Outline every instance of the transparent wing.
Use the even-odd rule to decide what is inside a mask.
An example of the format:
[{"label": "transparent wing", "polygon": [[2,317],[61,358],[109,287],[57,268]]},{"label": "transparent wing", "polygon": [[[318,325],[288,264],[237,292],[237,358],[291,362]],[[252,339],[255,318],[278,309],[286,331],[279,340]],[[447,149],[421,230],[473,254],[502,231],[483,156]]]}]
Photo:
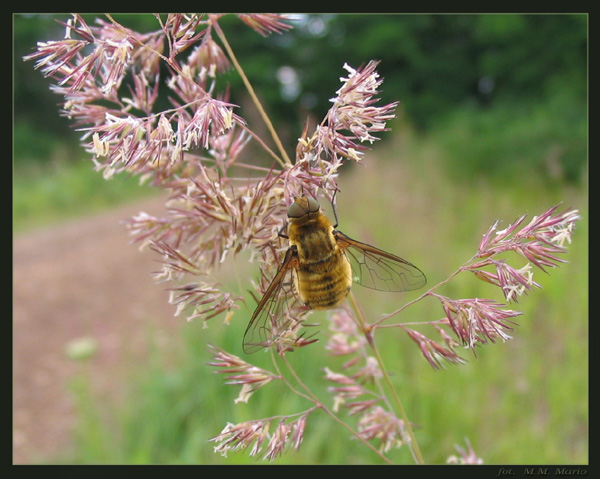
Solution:
[{"label": "transparent wing", "polygon": [[348,259],[352,268],[353,282],[372,289],[383,291],[398,292],[414,290],[423,287],[427,282],[424,273],[406,260],[367,244],[355,240],[338,231],[334,231],[338,244]]},{"label": "transparent wing", "polygon": [[249,354],[263,348],[271,346],[287,334],[293,335],[301,323],[301,319],[307,308],[301,305],[297,299],[294,289],[292,275],[298,264],[297,254],[295,248],[289,248],[279,269],[264,294],[254,312],[245,332],[243,342],[243,349],[245,353]]}]

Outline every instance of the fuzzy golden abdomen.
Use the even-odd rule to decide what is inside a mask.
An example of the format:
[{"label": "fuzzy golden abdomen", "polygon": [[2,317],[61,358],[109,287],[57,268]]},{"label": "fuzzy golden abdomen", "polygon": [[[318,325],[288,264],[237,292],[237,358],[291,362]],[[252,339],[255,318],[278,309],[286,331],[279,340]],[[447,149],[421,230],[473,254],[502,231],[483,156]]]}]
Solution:
[{"label": "fuzzy golden abdomen", "polygon": [[304,262],[300,264],[296,272],[296,289],[302,302],[307,306],[313,309],[328,309],[338,306],[347,296],[352,283],[351,267],[345,256],[337,249],[333,254],[317,262]]}]

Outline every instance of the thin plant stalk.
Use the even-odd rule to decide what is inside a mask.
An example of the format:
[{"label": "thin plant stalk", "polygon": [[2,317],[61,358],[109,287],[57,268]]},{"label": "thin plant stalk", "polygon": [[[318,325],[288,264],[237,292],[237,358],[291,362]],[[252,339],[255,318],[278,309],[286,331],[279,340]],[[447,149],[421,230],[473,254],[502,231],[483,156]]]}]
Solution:
[{"label": "thin plant stalk", "polygon": [[219,25],[215,20],[212,25],[222,42],[233,64],[240,76],[246,88],[259,112],[280,152],[283,159],[283,161],[276,157],[277,160],[282,167],[291,166],[292,164],[270,119],[259,100],[250,82],[238,61],[222,30]]},{"label": "thin plant stalk", "polygon": [[426,297],[431,295],[434,291],[440,288],[452,280],[456,276],[464,270],[465,266],[471,262],[473,258],[468,261],[456,271],[449,276],[444,280],[434,286],[414,299],[406,303],[401,307],[394,311],[383,316],[372,324],[371,327],[374,328],[378,327],[381,323],[390,318],[400,313],[412,305],[422,300]]},{"label": "thin plant stalk", "polygon": [[[305,385],[297,374],[292,366],[284,354],[281,358],[292,375],[299,385],[306,391],[307,395],[314,404],[323,411],[337,423],[339,424],[347,430],[381,458],[388,464],[392,464],[394,463],[368,441],[350,427],[347,423],[343,421],[335,414],[322,402],[316,397],[309,387]],[[286,383],[291,390],[300,395],[305,397],[307,396],[297,391],[286,381]]]},{"label": "thin plant stalk", "polygon": [[374,353],[385,381],[392,395],[395,404],[404,422],[405,427],[410,439],[409,447],[415,461],[419,464],[424,464],[424,460],[421,453],[418,443],[410,425],[408,417],[386,369],[381,355],[372,335],[372,327],[367,324],[355,298],[351,291],[349,295],[350,303],[354,311],[361,330],[366,335],[368,342]]}]

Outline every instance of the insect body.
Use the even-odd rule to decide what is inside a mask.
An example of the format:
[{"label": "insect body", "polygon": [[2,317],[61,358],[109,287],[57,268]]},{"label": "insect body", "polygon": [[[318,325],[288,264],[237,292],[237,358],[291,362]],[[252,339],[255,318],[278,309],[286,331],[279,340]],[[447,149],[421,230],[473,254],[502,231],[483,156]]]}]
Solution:
[{"label": "insect body", "polygon": [[288,209],[288,235],[279,235],[288,239],[290,246],[279,269],[255,310],[244,335],[244,351],[249,353],[271,345],[300,324],[299,316],[308,309],[331,309],[341,304],[346,298],[353,282],[372,289],[397,292],[418,289],[426,284],[426,277],[417,267],[397,256],[351,238],[336,229],[337,225],[333,225],[321,211],[319,203],[313,198],[302,196],[295,199]]},{"label": "insect body", "polygon": [[333,226],[326,216],[322,214],[318,202],[312,198],[300,197],[295,200],[287,211],[290,222],[288,233],[289,242],[296,256],[296,264],[292,271],[295,289],[301,302],[306,306],[312,309],[330,309],[340,304],[347,296],[352,283],[352,273],[351,266],[338,243]]}]

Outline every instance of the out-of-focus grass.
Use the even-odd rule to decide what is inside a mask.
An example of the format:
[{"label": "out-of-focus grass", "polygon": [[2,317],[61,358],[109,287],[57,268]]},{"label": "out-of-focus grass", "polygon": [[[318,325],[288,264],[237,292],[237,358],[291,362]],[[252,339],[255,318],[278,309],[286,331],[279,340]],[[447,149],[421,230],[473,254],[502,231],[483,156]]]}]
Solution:
[{"label": "out-of-focus grass", "polygon": [[445,161],[455,168],[454,179],[466,176],[483,175],[501,180],[525,174],[578,180],[585,174],[588,130],[587,113],[587,102],[569,89],[557,85],[543,102],[502,102],[489,109],[462,107],[441,118],[431,137],[434,143],[447,153]]},{"label": "out-of-focus grass", "polygon": [[[132,199],[152,194],[153,190],[147,186],[140,186],[138,177],[119,175],[108,181],[102,178],[102,174],[94,170],[94,166],[91,161],[67,162],[56,158],[44,164],[36,162],[21,162],[15,165],[13,180],[13,230],[18,233],[33,228],[45,226],[67,219],[83,216],[109,208]],[[69,153],[58,146],[53,156],[58,158]]]},{"label": "out-of-focus grass", "polygon": [[[395,329],[376,336],[404,407],[414,425],[421,450],[427,463],[443,463],[467,437],[477,453],[488,464],[584,464],[588,462],[588,229],[587,193],[584,187],[548,184],[532,175],[523,175],[511,181],[460,179],[460,175],[448,175],[443,168],[444,154],[436,145],[407,134],[368,157],[364,164],[351,167],[341,176],[338,203],[339,228],[351,236],[391,251],[419,266],[427,274],[429,287],[441,282],[474,254],[482,235],[497,218],[506,226],[522,214],[537,215],[556,203],[579,209],[583,218],[578,224],[564,265],[545,274],[536,270],[534,279],[543,286],[508,308],[523,311],[511,341],[479,347],[477,358],[465,350],[466,365],[433,371],[411,339]],[[232,464],[261,462],[245,453],[231,453],[227,459],[213,453],[209,438],[218,434],[228,422],[237,423],[253,419],[302,411],[310,404],[279,383],[273,383],[254,394],[248,403],[233,404],[239,388],[225,385],[225,378],[204,364],[211,360],[205,343],[209,342],[241,356],[240,341],[250,313],[240,310],[227,328],[216,318],[206,330],[199,322],[183,325],[181,337],[171,338],[170,354],[158,349],[151,362],[133,371],[124,405],[99,404],[85,386],[85,376],[74,383],[80,418],[75,452],[66,461],[81,463],[161,463]],[[379,459],[321,412],[310,416],[302,448],[275,461],[282,464],[352,464],[379,463]],[[323,366],[337,367],[341,361],[329,359],[324,351],[326,315],[316,316],[322,323],[321,342],[287,356],[304,381],[327,405],[332,406],[323,377]],[[369,318],[392,311],[417,296],[419,292],[401,294],[375,293],[356,287],[354,291]],[[452,298],[485,297],[502,301],[498,289],[465,275],[439,291]],[[435,300],[428,299],[406,310],[395,322],[421,322],[441,318],[444,312]],[[412,463],[407,448],[388,453],[397,463]],[[272,370],[268,356],[258,353],[245,359]],[[518,257],[507,257],[515,267],[525,263]]]}]

